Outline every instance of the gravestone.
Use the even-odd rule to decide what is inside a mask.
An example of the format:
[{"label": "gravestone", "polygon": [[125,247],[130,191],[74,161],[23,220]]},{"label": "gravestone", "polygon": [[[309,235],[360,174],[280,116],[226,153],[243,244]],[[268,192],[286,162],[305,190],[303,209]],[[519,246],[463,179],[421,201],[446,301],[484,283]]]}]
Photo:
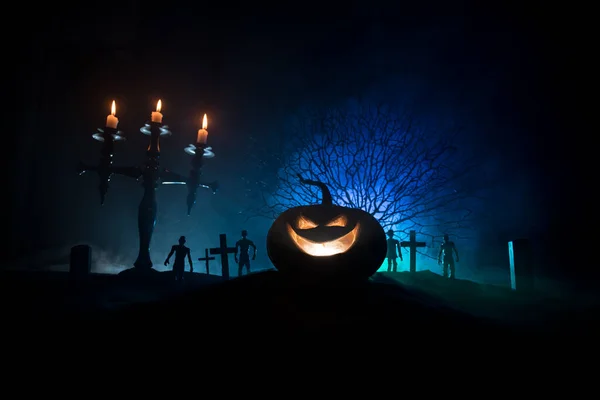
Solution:
[{"label": "gravestone", "polygon": [[219,234],[220,242],[220,246],[216,248],[210,248],[210,255],[215,255],[219,254],[221,256],[222,274],[223,279],[229,279],[230,274],[229,273],[229,269],[228,254],[235,254],[237,249],[234,247],[227,247],[226,234]]},{"label": "gravestone", "polygon": [[403,241],[400,243],[401,247],[409,247],[410,250],[409,255],[409,264],[410,272],[415,273],[416,271],[416,260],[417,248],[426,247],[426,242],[416,242],[416,230],[410,230],[409,235],[409,241]]},{"label": "gravestone", "polygon": [[510,273],[510,281],[512,290],[525,291],[529,291],[533,289],[534,283],[533,262],[531,244],[529,240],[525,239],[519,239],[508,242]]},{"label": "gravestone", "polygon": [[78,245],[71,248],[70,257],[69,274],[71,278],[78,279],[82,279],[88,277],[91,272],[91,247],[88,245]]}]

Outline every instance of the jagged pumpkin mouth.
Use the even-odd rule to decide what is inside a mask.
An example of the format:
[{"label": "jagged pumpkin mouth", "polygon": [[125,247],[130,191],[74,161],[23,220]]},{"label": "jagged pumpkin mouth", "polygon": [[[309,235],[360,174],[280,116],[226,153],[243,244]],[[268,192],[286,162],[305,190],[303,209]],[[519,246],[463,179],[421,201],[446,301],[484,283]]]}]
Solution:
[{"label": "jagged pumpkin mouth", "polygon": [[287,224],[287,231],[292,240],[300,250],[309,255],[317,257],[330,256],[347,252],[355,243],[359,232],[359,222],[353,229],[345,235],[333,240],[322,242],[316,242],[303,237],[297,234],[290,224]]}]

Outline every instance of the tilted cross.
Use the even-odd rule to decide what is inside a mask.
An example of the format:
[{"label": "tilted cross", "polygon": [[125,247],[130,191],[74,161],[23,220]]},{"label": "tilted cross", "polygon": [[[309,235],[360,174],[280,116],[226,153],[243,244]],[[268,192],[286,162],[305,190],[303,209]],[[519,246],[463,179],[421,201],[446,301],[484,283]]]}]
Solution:
[{"label": "tilted cross", "polygon": [[416,272],[416,249],[422,247],[426,247],[426,242],[416,242],[416,231],[412,229],[409,233],[409,241],[403,241],[400,243],[401,247],[408,247],[410,250],[409,257],[410,261],[409,264],[410,272]]},{"label": "tilted cross", "polygon": [[215,257],[209,257],[209,249],[205,249],[205,257],[203,258],[198,258],[199,261],[205,261],[206,269],[206,274],[209,275],[209,261],[214,260],[215,260]]},{"label": "tilted cross", "polygon": [[210,254],[215,255],[219,254],[221,257],[222,273],[223,279],[229,279],[229,271],[228,254],[236,254],[236,247],[227,247],[226,238],[226,234],[220,234],[219,236],[220,242],[220,246],[216,248],[210,248]]}]

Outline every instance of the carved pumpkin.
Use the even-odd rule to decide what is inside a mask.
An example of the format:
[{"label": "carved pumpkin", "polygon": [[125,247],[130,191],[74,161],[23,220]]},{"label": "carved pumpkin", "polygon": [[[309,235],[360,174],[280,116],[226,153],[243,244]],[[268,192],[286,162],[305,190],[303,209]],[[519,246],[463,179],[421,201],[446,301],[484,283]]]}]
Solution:
[{"label": "carved pumpkin", "polygon": [[320,278],[353,279],[366,279],[378,270],[385,258],[387,246],[385,232],[377,220],[370,214],[362,210],[338,206],[333,204],[330,192],[325,183],[304,179],[299,175],[301,183],[318,186],[322,193],[322,204],[294,207],[283,212],[274,222],[267,235],[267,253],[275,268],[282,272]]}]

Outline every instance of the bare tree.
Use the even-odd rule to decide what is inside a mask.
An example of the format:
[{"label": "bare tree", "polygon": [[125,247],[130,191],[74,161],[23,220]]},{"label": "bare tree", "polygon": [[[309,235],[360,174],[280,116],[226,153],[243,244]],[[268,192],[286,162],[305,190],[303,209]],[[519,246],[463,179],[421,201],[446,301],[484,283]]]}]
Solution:
[{"label": "bare tree", "polygon": [[477,165],[462,154],[457,147],[459,130],[454,128],[441,130],[419,123],[408,113],[399,114],[396,110],[384,105],[354,103],[350,106],[300,113],[289,126],[290,131],[280,137],[289,138],[278,144],[268,152],[270,156],[260,158],[264,169],[278,171],[260,185],[255,184],[252,190],[260,192],[258,206],[248,211],[248,217],[259,216],[274,218],[289,207],[314,203],[320,194],[314,187],[299,184],[298,175],[324,182],[329,186],[335,202],[339,205],[365,210],[377,218],[385,229],[392,228],[398,231],[416,230],[434,236],[446,233],[458,234],[466,228],[471,211],[467,200],[472,194],[469,172]]}]

